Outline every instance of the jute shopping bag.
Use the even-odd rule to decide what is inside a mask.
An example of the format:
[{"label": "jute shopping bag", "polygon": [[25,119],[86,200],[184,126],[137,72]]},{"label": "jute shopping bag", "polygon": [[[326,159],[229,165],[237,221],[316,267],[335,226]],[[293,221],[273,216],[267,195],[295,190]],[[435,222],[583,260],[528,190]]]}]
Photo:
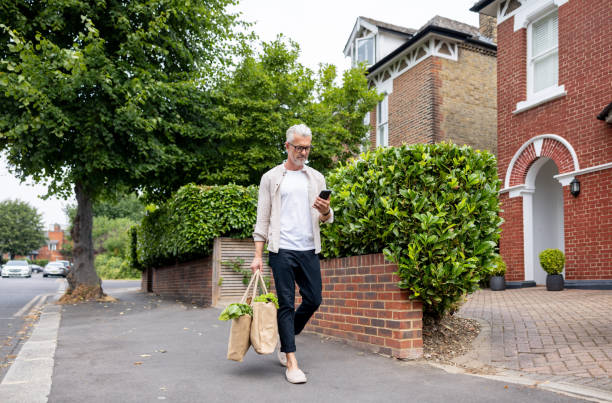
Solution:
[{"label": "jute shopping bag", "polygon": [[[242,362],[243,358],[250,346],[250,332],[252,323],[252,319],[251,315],[246,314],[232,320],[228,345],[227,359]],[[253,275],[249,284],[240,302],[242,304],[246,303],[246,299],[250,289],[254,283],[255,275]]]},{"label": "jute shopping bag", "polygon": [[254,274],[257,278],[253,287],[253,297],[252,301],[253,315],[250,332],[250,340],[255,351],[259,354],[270,354],[274,352],[278,341],[277,310],[276,306],[274,302],[254,302],[259,282],[265,295],[268,292],[261,274],[260,269]]}]

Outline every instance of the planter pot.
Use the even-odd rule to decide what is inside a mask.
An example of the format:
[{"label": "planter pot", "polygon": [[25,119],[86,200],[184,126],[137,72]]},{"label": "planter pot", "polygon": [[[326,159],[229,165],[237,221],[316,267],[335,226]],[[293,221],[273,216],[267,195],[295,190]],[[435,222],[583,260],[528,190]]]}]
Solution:
[{"label": "planter pot", "polygon": [[492,276],[490,279],[490,287],[492,291],[500,291],[505,290],[505,277],[503,276]]},{"label": "planter pot", "polygon": [[564,282],[563,275],[561,274],[556,274],[554,275],[548,274],[546,280],[546,286],[548,291],[562,291],[564,288]]}]

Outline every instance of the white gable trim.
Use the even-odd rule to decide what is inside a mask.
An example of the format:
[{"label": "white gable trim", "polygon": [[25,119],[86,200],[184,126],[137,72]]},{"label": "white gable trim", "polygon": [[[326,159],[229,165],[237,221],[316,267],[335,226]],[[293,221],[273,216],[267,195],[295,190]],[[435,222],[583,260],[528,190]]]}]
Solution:
[{"label": "white gable trim", "polygon": [[358,17],[350,36],[346,44],[343,52],[346,58],[347,57],[351,56],[351,48],[353,47],[357,34],[362,27],[367,29],[367,30],[371,31],[372,35],[378,34],[378,27]]},{"label": "white gable trim", "polygon": [[392,81],[397,77],[426,59],[431,56],[435,56],[455,61],[458,61],[458,47],[457,42],[444,37],[432,35],[412,46],[376,70],[376,73],[370,75],[368,78],[371,83],[379,89],[385,81]]}]

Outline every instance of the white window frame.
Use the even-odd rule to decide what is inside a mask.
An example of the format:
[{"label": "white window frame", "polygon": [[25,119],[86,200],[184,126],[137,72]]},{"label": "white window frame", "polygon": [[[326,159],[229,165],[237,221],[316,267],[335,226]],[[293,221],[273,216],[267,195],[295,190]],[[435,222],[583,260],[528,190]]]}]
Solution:
[{"label": "white window frame", "polygon": [[[558,7],[553,5],[528,17],[528,22],[526,34],[527,38],[526,44],[527,44],[526,66],[527,72],[527,100],[516,103],[516,108],[514,114],[522,112],[566,95],[566,93],[564,85],[559,85],[560,62],[557,63],[557,82],[556,84],[536,92],[534,90],[535,79],[534,74],[533,45],[533,25],[541,20],[549,17],[554,13],[558,13]],[[558,41],[559,35],[559,28],[557,31],[557,47],[555,51],[559,58],[559,45]],[[558,29],[560,25],[558,20]]]},{"label": "white window frame", "polygon": [[373,48],[372,51],[372,55],[374,60],[368,60],[365,65],[369,66],[374,65],[376,62],[376,36],[377,35],[373,34],[361,38],[357,38],[355,41],[355,54],[354,52],[355,58],[354,56],[355,65],[359,64],[361,62],[359,59],[359,43],[362,41],[368,40],[372,40],[372,44]]},{"label": "white window frame", "polygon": [[[388,125],[389,105],[388,101],[389,97],[386,93],[384,97],[377,105],[376,121],[376,146],[387,147],[389,146],[389,134]],[[384,117],[382,111],[383,104],[386,104],[386,114]],[[382,128],[382,138],[380,133]]]}]

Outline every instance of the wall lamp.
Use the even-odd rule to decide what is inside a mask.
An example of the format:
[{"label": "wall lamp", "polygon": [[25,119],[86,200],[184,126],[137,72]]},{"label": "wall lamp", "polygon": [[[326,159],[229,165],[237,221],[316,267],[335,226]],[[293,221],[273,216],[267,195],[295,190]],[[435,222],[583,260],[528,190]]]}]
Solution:
[{"label": "wall lamp", "polygon": [[575,177],[570,183],[570,193],[575,197],[577,197],[579,195],[580,191],[580,183]]}]

